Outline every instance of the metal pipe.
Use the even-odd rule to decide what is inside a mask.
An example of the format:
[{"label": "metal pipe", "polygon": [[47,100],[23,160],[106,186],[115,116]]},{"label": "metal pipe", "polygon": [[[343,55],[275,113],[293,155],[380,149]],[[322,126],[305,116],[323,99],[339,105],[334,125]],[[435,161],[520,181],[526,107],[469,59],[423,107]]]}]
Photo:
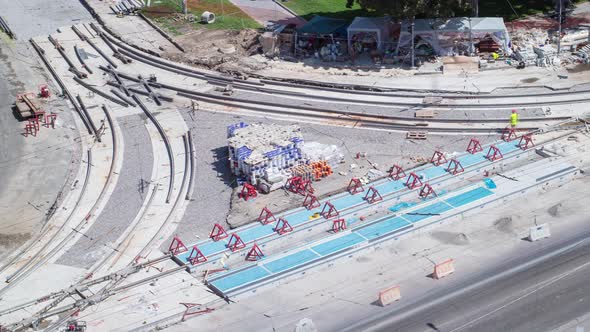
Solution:
[{"label": "metal pipe", "polygon": [[78,35],[81,40],[85,41],[96,51],[100,54],[102,58],[106,60],[112,67],[117,68],[117,65],[101,50],[89,39],[80,31],[74,26],[72,26],[73,31]]},{"label": "metal pipe", "polygon": [[119,91],[115,89],[111,89],[110,91],[119,98],[127,103],[133,107],[134,107],[138,106],[131,100],[119,92]]},{"label": "metal pipe", "polygon": [[143,110],[146,115],[152,122],[156,127],[164,141],[168,154],[169,160],[169,164],[170,170],[168,194],[167,193],[166,203],[170,203],[170,201],[174,185],[175,166],[173,153],[172,152],[172,148],[168,138],[163,128],[158,121],[136,95],[132,95],[132,97],[140,108]]},{"label": "metal pipe", "polygon": [[80,51],[77,47],[77,45],[74,45],[74,49],[77,57],[82,66],[87,70],[89,74],[93,74],[92,70],[87,66],[83,59],[81,53],[80,55]]},{"label": "metal pipe", "polygon": [[76,67],[69,57],[67,55],[64,50],[63,46],[50,36],[48,36],[48,38],[58,51],[64,60],[65,60],[69,67],[69,70],[73,72],[74,74],[80,78],[86,78],[87,74],[82,72],[76,68]]},{"label": "metal pipe", "polygon": [[122,106],[126,107],[130,106],[127,103],[104,92],[100,90],[95,87],[88,84],[77,77],[73,77],[74,80],[89,90],[93,91],[94,92],[104,98]]},{"label": "metal pipe", "polygon": [[194,149],[192,137],[192,132],[189,128],[188,134],[187,132],[189,146],[190,166],[190,174],[187,192],[185,198],[185,200],[189,200],[191,199],[191,195],[194,178],[195,168]]},{"label": "metal pipe", "polygon": [[62,90],[62,95],[64,95],[69,99],[75,110],[79,115],[89,134],[93,134],[87,120],[74,99],[59,76],[50,64],[48,60],[46,59],[44,50],[38,46],[36,42],[31,38],[29,41],[38,54],[41,58],[43,62],[50,72]]},{"label": "metal pipe", "polygon": [[101,142],[101,138],[96,127],[89,114],[80,96],[78,94],[76,97],[85,115],[89,121],[89,123],[91,127],[98,142]]}]

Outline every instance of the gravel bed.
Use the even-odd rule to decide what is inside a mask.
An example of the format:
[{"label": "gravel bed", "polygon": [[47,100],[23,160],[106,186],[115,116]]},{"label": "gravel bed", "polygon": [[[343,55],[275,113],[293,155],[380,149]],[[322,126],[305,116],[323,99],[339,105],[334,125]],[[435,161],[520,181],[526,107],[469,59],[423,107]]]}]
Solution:
[{"label": "gravel bed", "polygon": [[61,256],[57,263],[76,267],[89,268],[101,257],[114,248],[113,244],[134,219],[137,215],[144,201],[149,195],[147,189],[153,166],[153,153],[149,135],[145,125],[145,116],[132,115],[117,119],[123,133],[124,141],[124,149],[123,162],[115,188],[104,209],[98,218],[77,242],[65,253]]}]

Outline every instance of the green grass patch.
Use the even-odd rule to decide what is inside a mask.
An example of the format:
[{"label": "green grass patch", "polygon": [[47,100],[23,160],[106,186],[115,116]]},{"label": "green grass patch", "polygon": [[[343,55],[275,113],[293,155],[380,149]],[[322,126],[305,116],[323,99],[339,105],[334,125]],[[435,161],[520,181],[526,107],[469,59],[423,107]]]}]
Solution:
[{"label": "green grass patch", "polygon": [[[282,3],[307,20],[309,20],[316,15],[346,19],[351,21],[357,16],[383,16],[383,13],[362,10],[359,5],[355,2],[353,8],[346,8],[346,0],[290,0]],[[513,20],[531,15],[553,11],[554,5],[552,0],[479,0],[479,17],[504,17],[505,20]],[[456,13],[456,16],[467,16],[471,15],[471,11],[469,10],[464,12]],[[589,0],[574,0],[575,3],[587,2]],[[510,7],[509,1],[514,9]]]},{"label": "green grass patch", "polygon": [[[515,20],[521,18],[531,15],[553,12],[555,7],[553,1],[541,0],[511,0],[512,8],[507,1],[479,1],[479,17],[502,17],[507,21]],[[577,4],[584,2],[588,0],[574,0],[573,2]]]},{"label": "green grass patch", "polygon": [[318,15],[336,18],[346,19],[351,21],[358,16],[383,16],[373,11],[362,10],[356,2],[352,8],[346,8],[346,0],[289,0],[286,2],[281,3],[289,8],[305,19],[310,20],[313,16]]},{"label": "green grass patch", "polygon": [[[188,0],[188,11],[194,15],[197,22],[193,23],[194,28],[237,30],[250,28],[255,29],[263,27],[250,17],[239,8],[231,3],[229,0]],[[182,13],[181,0],[154,0],[151,7],[143,8],[144,14],[158,22],[165,28],[173,33],[180,34],[178,26],[183,23],[176,22],[171,19],[175,13]],[[212,24],[203,24],[199,23],[201,15],[204,11],[213,12],[216,16],[216,21]]]},{"label": "green grass patch", "polygon": [[553,5],[551,1],[537,0],[510,0],[513,10],[507,1],[479,1],[479,17],[503,17],[504,19],[509,21],[528,16],[550,11],[553,9]]}]

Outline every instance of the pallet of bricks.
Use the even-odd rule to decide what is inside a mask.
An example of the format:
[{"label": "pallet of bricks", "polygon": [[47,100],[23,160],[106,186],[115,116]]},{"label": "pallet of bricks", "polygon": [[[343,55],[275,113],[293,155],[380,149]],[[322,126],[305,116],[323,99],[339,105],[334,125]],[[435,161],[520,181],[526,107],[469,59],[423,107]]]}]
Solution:
[{"label": "pallet of bricks", "polygon": [[312,166],[308,164],[305,164],[301,165],[295,166],[291,168],[291,173],[293,177],[297,176],[301,177],[302,180],[313,180],[313,172],[314,170]]},{"label": "pallet of bricks", "polygon": [[325,161],[318,161],[313,163],[295,166],[291,168],[291,172],[293,176],[298,176],[305,180],[319,181],[323,178],[333,174],[332,167]]}]

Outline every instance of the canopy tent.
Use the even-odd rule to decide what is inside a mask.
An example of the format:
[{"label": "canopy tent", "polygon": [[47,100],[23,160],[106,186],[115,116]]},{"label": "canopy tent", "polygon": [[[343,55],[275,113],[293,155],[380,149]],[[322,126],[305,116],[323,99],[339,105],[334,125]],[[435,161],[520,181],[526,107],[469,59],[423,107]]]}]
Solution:
[{"label": "canopy tent", "polygon": [[[456,52],[457,44],[466,42],[468,44],[470,38],[475,45],[477,40],[487,38],[492,38],[500,47],[505,52],[510,53],[510,39],[503,18],[491,17],[474,18],[460,17],[455,17],[444,21],[436,19],[419,19],[415,20],[414,31],[415,37],[430,44],[435,53],[439,55],[452,55]],[[397,52],[401,49],[410,48],[411,40],[411,27],[409,21],[403,21],[401,29]]]},{"label": "canopy tent", "polygon": [[345,20],[325,17],[317,15],[319,16],[315,16],[303,26],[297,30],[297,34],[330,35],[346,35],[346,29],[349,23]]},{"label": "canopy tent", "polygon": [[295,48],[294,55],[298,55],[298,50],[301,50],[305,54],[310,54],[314,53],[318,50],[324,49],[324,55],[328,55],[328,50],[326,47],[326,38],[333,47],[331,53],[334,58],[338,51],[336,48],[336,40],[346,38],[348,23],[346,20],[318,16],[314,16],[310,21],[300,28],[296,30],[295,39]]},{"label": "canopy tent", "polygon": [[389,39],[391,28],[391,19],[388,17],[356,17],[350,25],[347,30],[348,34],[348,45],[350,49],[352,46],[352,40],[354,35],[360,33],[371,33],[375,34],[376,38],[377,44],[378,49],[383,49],[384,41]]}]

